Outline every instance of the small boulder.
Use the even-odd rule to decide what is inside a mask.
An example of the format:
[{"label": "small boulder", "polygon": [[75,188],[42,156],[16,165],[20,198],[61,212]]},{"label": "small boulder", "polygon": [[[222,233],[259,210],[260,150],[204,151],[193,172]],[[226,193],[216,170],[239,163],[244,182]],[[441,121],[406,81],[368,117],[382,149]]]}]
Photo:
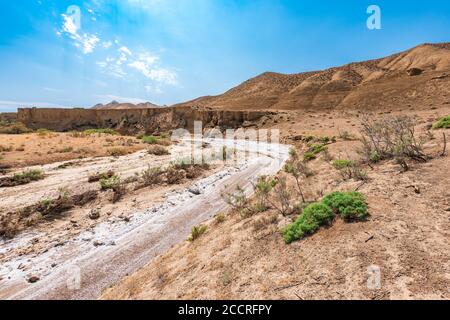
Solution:
[{"label": "small boulder", "polygon": [[94,209],[90,212],[89,217],[92,220],[96,220],[100,218],[100,214],[99,210],[95,209]]},{"label": "small boulder", "polygon": [[33,284],[34,283],[38,282],[40,279],[38,276],[31,276],[28,280],[28,282]]}]

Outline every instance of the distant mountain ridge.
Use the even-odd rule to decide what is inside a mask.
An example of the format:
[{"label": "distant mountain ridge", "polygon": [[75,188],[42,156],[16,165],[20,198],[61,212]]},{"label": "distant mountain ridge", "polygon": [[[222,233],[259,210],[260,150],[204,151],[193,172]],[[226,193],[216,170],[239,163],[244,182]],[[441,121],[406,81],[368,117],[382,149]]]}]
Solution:
[{"label": "distant mountain ridge", "polygon": [[120,103],[116,101],[113,101],[107,104],[98,104],[91,108],[94,109],[114,109],[118,110],[129,109],[144,109],[157,108],[161,108],[164,106],[160,106],[149,102],[136,104],[128,103]]}]

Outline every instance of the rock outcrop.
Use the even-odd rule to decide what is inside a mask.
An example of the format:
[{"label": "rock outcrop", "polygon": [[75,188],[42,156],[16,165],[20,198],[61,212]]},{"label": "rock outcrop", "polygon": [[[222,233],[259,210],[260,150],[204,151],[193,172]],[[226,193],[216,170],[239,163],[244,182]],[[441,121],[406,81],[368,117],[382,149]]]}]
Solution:
[{"label": "rock outcrop", "polygon": [[45,128],[50,130],[61,131],[82,130],[92,128],[112,128],[124,134],[134,134],[144,132],[148,134],[166,132],[181,128],[193,130],[195,121],[201,121],[204,128],[218,127],[222,129],[235,128],[241,127],[245,123],[263,121],[271,117],[274,113],[267,111],[239,111],[213,110],[205,108],[177,107],[171,107],[167,108],[139,109],[54,109],[29,108],[18,110],[18,120],[31,129]]}]

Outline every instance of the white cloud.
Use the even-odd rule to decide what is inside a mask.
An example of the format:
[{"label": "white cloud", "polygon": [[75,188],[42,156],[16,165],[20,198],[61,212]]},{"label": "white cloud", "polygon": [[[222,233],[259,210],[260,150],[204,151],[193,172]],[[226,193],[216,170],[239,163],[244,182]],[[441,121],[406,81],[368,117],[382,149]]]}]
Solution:
[{"label": "white cloud", "polygon": [[93,34],[86,33],[80,34],[78,25],[75,22],[74,18],[68,15],[62,14],[63,20],[62,30],[59,32],[65,34],[69,36],[75,42],[75,46],[82,49],[83,53],[86,54],[92,53],[95,48],[100,41],[99,37],[97,35]]},{"label": "white cloud", "polygon": [[127,71],[134,71],[153,82],[144,88],[149,92],[151,91],[147,88],[152,88],[152,92],[161,92],[161,85],[177,85],[178,83],[177,79],[178,77],[176,73],[160,65],[160,58],[157,56],[148,52],[144,52],[137,55],[133,54],[131,50],[125,46],[121,46],[117,51],[115,57],[108,56],[104,61],[97,62],[97,65],[107,73],[120,78],[124,78],[128,74]]}]

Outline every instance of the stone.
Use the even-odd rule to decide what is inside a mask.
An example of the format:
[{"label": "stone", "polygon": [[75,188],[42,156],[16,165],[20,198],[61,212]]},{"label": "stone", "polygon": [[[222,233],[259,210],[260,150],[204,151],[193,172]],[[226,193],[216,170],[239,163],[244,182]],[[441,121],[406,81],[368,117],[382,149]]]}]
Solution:
[{"label": "stone", "polygon": [[34,283],[38,282],[40,279],[38,276],[31,276],[28,280],[28,282],[33,284]]},{"label": "stone", "polygon": [[100,214],[99,210],[95,209],[94,209],[90,212],[89,217],[92,220],[96,220],[100,218]]}]

